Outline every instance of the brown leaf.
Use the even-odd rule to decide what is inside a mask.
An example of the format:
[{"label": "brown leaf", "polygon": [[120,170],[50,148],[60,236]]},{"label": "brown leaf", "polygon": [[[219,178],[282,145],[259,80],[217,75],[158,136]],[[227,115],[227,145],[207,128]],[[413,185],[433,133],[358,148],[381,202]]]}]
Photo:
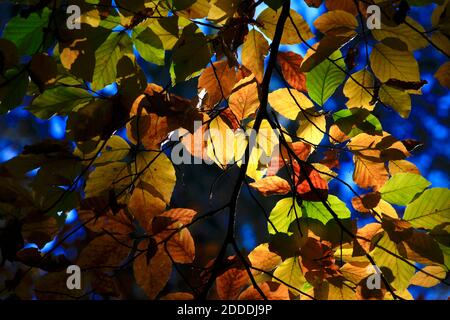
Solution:
[{"label": "brown leaf", "polygon": [[308,237],[300,249],[301,265],[303,272],[304,270],[305,278],[311,283],[316,283],[328,278],[333,277],[337,274],[339,267],[335,263],[335,259],[332,251],[328,243],[320,241],[314,238]]},{"label": "brown leaf", "polygon": [[170,293],[162,297],[161,300],[193,300],[194,298],[194,297],[191,293],[183,292],[176,292],[174,293]]},{"label": "brown leaf", "polygon": [[134,228],[131,222],[122,210],[117,215],[109,214],[99,217],[95,212],[88,210],[83,210],[79,212],[79,218],[82,223],[85,223],[85,227],[92,231],[100,233],[106,231],[112,234],[122,235],[126,235],[130,233]]},{"label": "brown leaf", "polygon": [[81,269],[102,266],[119,267],[125,259],[130,251],[132,242],[130,237],[126,236],[113,236],[107,234],[96,237],[82,250],[77,262]]},{"label": "brown leaf", "polygon": [[130,117],[136,116],[133,120],[127,123],[127,137],[132,143],[137,144],[138,140],[148,149],[159,149],[160,145],[167,137],[169,133],[182,127],[192,133],[194,129],[194,124],[195,120],[202,121],[203,117],[191,102],[188,100],[173,94],[168,94],[163,91],[163,88],[155,84],[148,84],[144,94],[139,96],[134,102],[130,112]]},{"label": "brown leaf", "polygon": [[[172,262],[161,246],[151,260],[147,261],[146,255],[142,254],[136,258],[133,266],[136,282],[144,291],[150,299],[154,299],[165,286],[169,279],[172,269]],[[139,249],[145,250],[147,246],[147,241],[144,241],[139,244]]]},{"label": "brown leaf", "polygon": [[443,253],[438,244],[429,234],[419,232],[414,230],[414,231],[410,237],[406,239],[403,243],[405,251],[404,256],[411,260],[424,264],[444,264],[444,258]]},{"label": "brown leaf", "polygon": [[309,7],[313,7],[316,8],[320,7],[323,1],[324,0],[305,0],[305,2]]},{"label": "brown leaf", "polygon": [[322,164],[326,166],[330,169],[337,168],[339,168],[339,154],[337,150],[333,150],[331,149],[325,152],[325,157],[319,162]]},{"label": "brown leaf", "polygon": [[326,6],[329,11],[336,10],[342,10],[350,13],[354,15],[358,14],[355,4],[353,0],[325,0],[325,2]]},{"label": "brown leaf", "polygon": [[38,219],[26,219],[22,227],[22,234],[24,238],[30,243],[36,243],[39,248],[43,247],[47,243],[52,240],[59,230],[60,228],[58,224],[56,219],[53,217],[42,216],[44,217],[38,217]]},{"label": "brown leaf", "polygon": [[199,91],[205,88],[208,95],[205,103],[206,107],[206,111],[210,110],[218,103],[223,99],[227,99],[231,93],[234,86],[236,82],[236,71],[234,67],[230,67],[227,59],[212,63],[214,64],[205,69],[199,78],[198,83],[198,87]]},{"label": "brown leaf", "polygon": [[36,83],[39,88],[41,92],[47,87],[56,81],[57,71],[57,67],[56,60],[44,53],[34,54],[30,62],[29,70],[31,79]]},{"label": "brown leaf", "polygon": [[[327,198],[328,194],[328,184],[314,168],[315,167],[305,165],[305,170],[308,175],[308,179],[304,174],[300,167],[301,166],[294,162],[294,177],[293,181],[296,186],[296,189],[302,199],[310,201],[319,201]],[[313,187],[312,189],[311,184]]]},{"label": "brown leaf", "polygon": [[428,81],[424,80],[419,81],[415,82],[407,81],[403,81],[396,79],[390,79],[384,84],[403,90],[411,90],[415,91],[419,90],[426,84],[428,84]]},{"label": "brown leaf", "polygon": [[[268,281],[258,285],[265,297],[269,300],[290,300],[288,287],[284,285],[274,282]],[[238,300],[263,300],[264,298],[257,290],[255,287],[251,286],[241,293]]]},{"label": "brown leaf", "polygon": [[72,290],[68,289],[66,282],[67,282],[68,275],[65,270],[60,272],[50,272],[39,278],[35,285],[35,292],[38,299],[43,300],[74,300],[83,297],[85,293],[83,289],[87,287],[85,281],[84,283],[86,277],[81,277],[82,282],[81,289],[74,289]]},{"label": "brown leaf", "polygon": [[358,229],[356,236],[361,238],[356,239],[358,243],[365,252],[369,252],[372,248],[371,247],[371,241],[374,236],[379,233],[383,232],[383,229],[381,228],[381,224],[377,223],[369,223],[363,227]]},{"label": "brown leaf", "polygon": [[360,211],[358,212],[366,213],[377,206],[381,199],[381,194],[378,192],[373,192],[361,196],[359,197],[353,197],[352,200],[352,204],[355,210]]},{"label": "brown leaf", "polygon": [[255,114],[260,104],[257,83],[254,77],[250,75],[250,77],[245,78],[238,82],[233,89],[233,93],[231,95],[229,99],[229,107],[239,121],[247,118]]},{"label": "brown leaf", "polygon": [[277,57],[279,65],[280,65],[283,76],[289,85],[293,88],[300,91],[307,92],[306,85],[306,77],[304,73],[300,72],[300,67],[303,59],[300,55],[290,51],[288,52],[279,52]]}]

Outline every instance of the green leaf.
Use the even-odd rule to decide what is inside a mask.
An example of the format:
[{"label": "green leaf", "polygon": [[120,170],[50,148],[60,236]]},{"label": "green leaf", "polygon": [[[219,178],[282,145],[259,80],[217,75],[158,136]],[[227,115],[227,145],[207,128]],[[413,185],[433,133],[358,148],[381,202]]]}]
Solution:
[{"label": "green leaf", "polygon": [[439,244],[439,246],[442,251],[444,258],[444,264],[448,271],[449,269],[450,271],[450,247],[445,246],[441,244]]},{"label": "green leaf", "polygon": [[267,6],[275,10],[279,9],[282,5],[284,1],[285,0],[264,0],[264,3],[268,5]]},{"label": "green leaf", "polygon": [[78,88],[62,86],[58,86],[47,90],[33,100],[32,105],[26,108],[36,116],[42,119],[47,119],[54,115],[54,114],[65,115],[83,106],[93,99],[93,96],[91,95],[85,90]]},{"label": "green leaf", "polygon": [[172,62],[170,71],[173,84],[174,84],[188,80],[198,75],[210,61],[211,53],[206,37],[198,28],[195,24],[191,24],[184,28],[181,37],[177,42],[173,50]]},{"label": "green leaf", "polygon": [[6,113],[12,109],[19,106],[22,102],[24,98],[28,86],[29,80],[28,72],[25,72],[22,70],[11,69],[6,72],[5,79],[0,80],[0,114]]},{"label": "green leaf", "polygon": [[[277,203],[270,213],[270,220],[276,228],[279,233],[283,233],[292,234],[291,232],[288,232],[289,227],[292,222],[301,217],[301,209],[294,198],[285,198],[277,202]],[[277,233],[269,222],[268,226],[269,234],[275,234]]]},{"label": "green leaf", "polygon": [[[328,221],[333,220],[333,216],[331,214],[322,202],[303,201],[303,208],[302,206],[303,217],[306,217],[319,220],[325,225],[326,225]],[[328,204],[333,210],[337,215],[339,219],[347,219],[351,217],[351,213],[346,204],[334,195],[329,195],[327,201]]]},{"label": "green leaf", "polygon": [[389,179],[383,187],[379,190],[383,199],[393,204],[402,205],[406,205],[412,201],[416,195],[424,190],[432,184],[420,175],[415,174],[411,173],[398,173]]},{"label": "green leaf", "polygon": [[191,23],[188,19],[176,16],[172,16],[170,17],[165,17],[160,19],[156,19],[149,27],[159,38],[165,50],[172,50],[178,40],[180,36],[180,33],[183,28]]},{"label": "green leaf", "polygon": [[123,55],[123,52],[128,46],[131,47],[131,43],[128,35],[124,32],[112,32],[105,41],[99,46],[95,52],[95,65],[92,84],[92,90],[99,90],[116,81],[117,73],[117,63]]},{"label": "green leaf", "polygon": [[88,178],[86,182],[85,190],[86,198],[98,196],[107,195],[111,189],[117,190],[117,193],[123,192],[125,190],[132,184],[132,180],[129,169],[127,163],[123,162],[113,162],[98,167],[92,172],[90,173]]},{"label": "green leaf", "polygon": [[[306,280],[300,267],[299,261],[299,257],[292,257],[285,260],[278,266],[273,275],[282,281],[299,290],[302,290],[303,286],[306,282]],[[289,289],[293,294],[298,295],[300,292],[289,287]],[[274,278],[275,283],[280,281]]]},{"label": "green leaf", "polygon": [[307,88],[310,98],[322,107],[328,99],[333,95],[338,86],[342,84],[345,79],[345,73],[341,70],[345,70],[345,62],[342,58],[342,54],[340,50],[338,50],[331,54],[329,58],[334,61],[336,65],[327,59],[322,62],[306,74],[306,82]]},{"label": "green leaf", "polygon": [[7,39],[15,43],[21,54],[26,54],[31,55],[37,52],[41,47],[45,34],[44,29],[48,24],[48,20],[50,12],[49,8],[44,8],[41,14],[33,13],[27,18],[23,18],[16,16],[9,21],[3,33],[3,38]]},{"label": "green leaf", "polygon": [[450,222],[450,190],[445,188],[433,188],[427,190],[419,197],[407,206],[404,214],[403,219],[410,222],[414,227],[419,228],[432,229],[436,226],[441,224]]},{"label": "green leaf", "polygon": [[165,50],[161,41],[159,37],[154,33],[152,29],[148,28],[134,28],[132,38],[137,50],[143,59],[149,62],[159,65],[164,65]]},{"label": "green leaf", "polygon": [[343,132],[349,137],[354,137],[361,133],[377,134],[381,134],[382,130],[382,126],[380,122],[377,117],[370,113],[367,109],[361,108],[354,108],[350,109],[345,109],[338,111],[333,114],[333,119],[335,123],[339,128]]}]

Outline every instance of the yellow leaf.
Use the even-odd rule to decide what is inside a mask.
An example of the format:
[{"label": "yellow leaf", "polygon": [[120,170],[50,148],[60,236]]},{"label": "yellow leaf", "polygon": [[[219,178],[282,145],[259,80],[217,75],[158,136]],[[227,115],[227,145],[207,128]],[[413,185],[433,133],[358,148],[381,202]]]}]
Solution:
[{"label": "yellow leaf", "polygon": [[379,93],[379,97],[382,103],[390,106],[400,114],[404,118],[408,118],[411,111],[411,99],[408,93],[390,86],[383,84],[380,88]]},{"label": "yellow leaf", "polygon": [[162,199],[165,203],[169,204],[176,181],[175,170],[170,160],[164,153],[153,151],[139,153],[136,158],[137,167],[133,164],[133,169],[132,171],[134,174],[141,173],[140,180],[143,187],[153,195]]},{"label": "yellow leaf", "polygon": [[[378,247],[376,247],[372,253],[373,258],[377,266],[382,272],[384,277],[389,281],[393,288],[399,291],[406,289],[409,285],[410,280],[414,274],[415,268],[401,259]],[[390,240],[388,235],[386,232],[378,242],[377,245],[401,257],[397,244]],[[388,270],[383,270],[383,268],[390,269]]]},{"label": "yellow leaf", "polygon": [[209,134],[206,151],[209,158],[224,170],[228,165],[240,160],[245,150],[247,142],[245,135],[242,130],[233,131],[219,115],[210,122],[209,130]]},{"label": "yellow leaf", "polygon": [[386,82],[390,79],[395,79],[403,81],[417,82],[420,81],[420,77],[418,63],[411,52],[394,49],[382,43],[379,43],[374,46],[370,56],[370,61],[372,69],[377,78],[382,82]]},{"label": "yellow leaf", "polygon": [[372,74],[368,70],[364,69],[352,74],[352,78],[349,78],[345,84],[343,90],[344,95],[349,99],[347,103],[347,108],[357,108],[361,107],[367,109],[370,111],[374,110],[375,104],[371,105],[371,101],[373,100],[374,89],[374,80]]},{"label": "yellow leaf", "polygon": [[146,190],[140,188],[136,188],[133,193],[128,204],[130,210],[133,215],[139,222],[142,227],[149,232],[151,232],[151,222],[154,217],[163,213],[166,207],[166,203],[160,198],[156,197]]},{"label": "yellow leaf", "polygon": [[269,45],[267,41],[264,37],[258,30],[252,29],[248,34],[244,42],[242,50],[242,64],[246,67],[252,72],[259,83],[261,83],[263,79],[264,73],[264,59],[267,54],[269,49]]},{"label": "yellow leaf", "polygon": [[207,19],[216,22],[214,23],[219,23],[224,24],[230,19],[239,8],[240,0],[211,0],[211,6],[208,15]]},{"label": "yellow leaf", "polygon": [[300,115],[300,125],[296,133],[298,137],[302,139],[303,142],[308,143],[314,146],[318,145],[322,140],[326,131],[326,122],[325,115],[317,112],[313,108],[303,111]]},{"label": "yellow leaf", "polygon": [[[304,41],[310,40],[314,36],[311,31],[308,24],[299,13],[291,9],[290,14],[295,25],[293,25],[290,19],[287,19],[284,28],[283,34],[281,40],[281,44],[297,44],[302,42],[302,39],[297,35],[296,27]],[[270,8],[267,8],[258,16],[257,21],[261,25],[261,29],[267,37],[273,40],[275,33],[276,25],[279,19],[281,12],[281,8],[276,11]]]},{"label": "yellow leaf", "polygon": [[313,108],[314,105],[311,100],[302,93],[294,89],[291,89],[284,88],[276,90],[270,93],[268,99],[270,104],[272,108],[283,116],[291,120],[296,120],[299,113],[302,109],[304,110],[308,109]]},{"label": "yellow leaf", "polygon": [[404,22],[396,26],[389,26],[382,23],[381,29],[374,29],[371,31],[373,36],[376,40],[381,41],[387,38],[394,38],[399,39],[407,45],[409,50],[413,51],[427,47],[429,44],[428,42],[420,33],[424,33],[425,31],[421,24],[420,24],[410,17],[406,17],[405,21],[421,32],[414,30]]},{"label": "yellow leaf", "polygon": [[[280,256],[275,253],[270,251],[268,242],[258,246],[249,253],[248,258],[251,263],[252,267],[269,272],[276,268],[282,261]],[[254,275],[262,273],[261,272],[253,269],[252,272]]]},{"label": "yellow leaf", "polygon": [[[288,288],[293,294],[298,295],[299,291],[298,290],[302,290],[302,288],[306,281],[299,263],[299,257],[292,257],[283,261],[274,272],[274,276],[279,279],[274,278],[274,281],[278,282],[280,278],[280,280],[289,285],[294,288],[289,287]],[[297,289],[296,291],[293,288]]]}]

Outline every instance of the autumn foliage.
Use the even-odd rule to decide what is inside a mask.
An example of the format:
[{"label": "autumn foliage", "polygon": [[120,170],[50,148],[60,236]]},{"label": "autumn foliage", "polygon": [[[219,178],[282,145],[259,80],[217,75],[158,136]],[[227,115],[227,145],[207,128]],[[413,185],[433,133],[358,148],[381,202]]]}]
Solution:
[{"label": "autumn foliage", "polygon": [[[0,165],[0,296],[24,299],[90,299],[94,295],[117,299],[131,298],[136,287],[149,299],[279,299],[283,300],[412,299],[408,286],[430,287],[450,284],[446,278],[450,267],[450,190],[432,187],[408,158],[416,151],[417,140],[400,140],[385,130],[375,111],[383,107],[407,119],[412,109],[411,95],[421,95],[424,82],[414,52],[430,46],[448,59],[450,52],[450,1],[396,1],[304,0],[311,7],[325,6],[325,12],[310,26],[289,0],[114,0],[68,0],[81,9],[80,28],[69,28],[65,1],[22,1],[6,25],[0,40],[0,114],[22,105],[38,119],[48,119],[55,115],[67,116],[65,141],[46,140],[26,147],[20,155]],[[200,166],[220,169],[231,186],[225,202],[212,203],[208,211],[173,206],[174,188],[180,184],[181,171]],[[263,231],[267,240],[246,253],[237,240],[238,203],[245,189],[257,199],[276,199],[272,208],[259,204],[258,218],[268,227]],[[203,243],[196,243],[195,231],[217,215],[226,217],[226,231],[219,246],[210,249]],[[438,3],[430,19],[434,28],[430,32],[407,14],[409,6],[424,6]],[[66,287],[66,267],[75,264],[82,269],[82,287],[74,291]],[[350,154],[353,160],[353,180],[362,194],[345,181],[339,164],[343,156]],[[368,5],[377,4],[381,11],[381,29],[367,29]],[[444,63],[434,75],[443,87],[450,88],[450,62]],[[158,65],[166,75],[149,83],[142,65]],[[331,183],[343,184],[354,199],[347,204],[336,196]],[[174,162],[172,150],[181,145],[191,164],[181,166]],[[323,106],[330,98],[341,95],[347,103],[331,111]],[[367,279],[380,271],[381,288],[368,288]],[[68,212],[77,211],[78,223],[65,223]],[[118,90],[111,95],[103,89],[113,83]],[[253,131],[254,145],[241,133]],[[307,51],[304,57],[295,52],[299,45]],[[63,251],[76,251],[75,257],[68,258]],[[214,186],[205,186],[204,193],[214,192]],[[186,85],[183,96],[176,88]],[[42,249],[53,239],[52,249]],[[231,144],[223,140],[231,132]],[[87,236],[77,237],[80,230]]]}]

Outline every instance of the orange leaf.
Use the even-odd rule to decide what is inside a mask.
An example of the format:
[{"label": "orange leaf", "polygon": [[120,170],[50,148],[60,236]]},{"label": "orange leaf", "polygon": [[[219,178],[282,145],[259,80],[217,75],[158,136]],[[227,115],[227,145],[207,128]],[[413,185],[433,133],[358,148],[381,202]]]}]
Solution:
[{"label": "orange leaf", "polygon": [[195,246],[194,241],[188,229],[185,228],[180,231],[170,238],[170,239],[167,243],[167,252],[174,261],[174,262],[183,264],[188,263],[192,263],[195,258]]},{"label": "orange leaf", "polygon": [[[265,297],[269,300],[289,300],[289,291],[287,286],[274,282],[269,281],[258,285]],[[241,293],[238,300],[262,300],[264,299],[255,287],[251,286]]]},{"label": "orange leaf", "polygon": [[243,288],[249,281],[249,277],[245,269],[234,268],[230,268],[222,274],[216,278],[217,293],[220,299],[225,300],[235,300]]},{"label": "orange leaf", "polygon": [[277,176],[269,176],[252,183],[249,185],[257,190],[265,196],[276,195],[283,195],[288,193],[291,189],[289,183],[284,179]]},{"label": "orange leaf", "polygon": [[197,213],[195,210],[183,208],[175,208],[164,212],[162,216],[171,218],[173,220],[182,224],[182,225],[186,225],[189,224]]}]

